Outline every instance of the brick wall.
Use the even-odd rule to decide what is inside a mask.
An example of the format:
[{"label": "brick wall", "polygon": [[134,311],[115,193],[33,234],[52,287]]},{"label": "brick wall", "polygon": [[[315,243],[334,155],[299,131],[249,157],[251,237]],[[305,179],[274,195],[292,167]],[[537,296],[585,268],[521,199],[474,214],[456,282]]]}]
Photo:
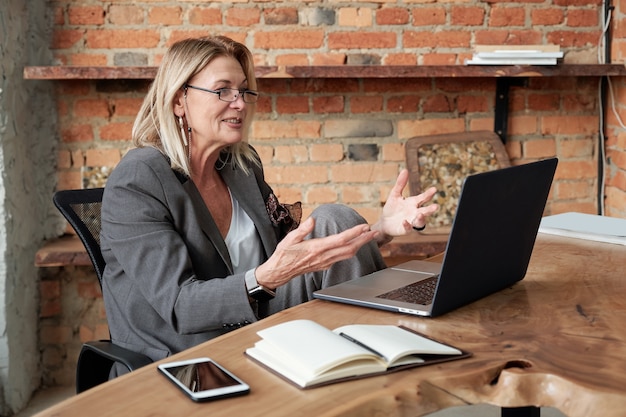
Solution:
[{"label": "brick wall", "polygon": [[69,386],[75,384],[75,365],[82,343],[91,340],[108,339],[109,335],[103,301],[97,278],[91,267],[66,266],[64,267],[42,268],[40,275],[40,317],[39,340],[41,355],[42,382],[44,386]]},{"label": "brick wall", "polygon": [[[287,0],[280,3],[248,0],[228,2],[149,0],[139,1],[68,0],[50,2],[54,9],[55,30],[51,42],[57,65],[158,65],[163,52],[175,39],[221,32],[249,45],[258,65],[335,65],[350,64],[399,65],[462,64],[477,44],[559,43],[569,63],[596,63],[603,3],[599,0],[492,1],[422,1],[304,2]],[[259,150],[266,167],[267,178],[284,202],[302,200],[308,212],[319,203],[342,202],[356,207],[370,222],[375,220],[399,169],[404,166],[404,142],[411,136],[493,128],[495,85],[494,78],[432,78],[410,79],[260,79],[259,88],[262,93],[250,141]],[[597,170],[599,118],[598,77],[530,78],[526,86],[512,88],[507,151],[514,164],[557,155],[561,159],[547,210],[548,214],[569,211],[596,212]],[[58,188],[80,188],[85,166],[101,171],[114,167],[129,146],[130,128],[148,85],[145,81],[115,80],[56,81],[59,121]],[[50,384],[62,382],[71,377],[59,371],[72,365],[80,341],[106,334],[106,324],[97,290],[82,291],[81,282],[95,279],[87,269],[70,267],[51,270],[44,274],[41,341]],[[626,137],[615,116],[607,115],[607,147],[606,214],[626,217]],[[615,9],[613,61],[624,59],[622,12],[626,5],[619,1]],[[618,112],[626,113],[620,99],[626,96],[626,82],[613,79]]]},{"label": "brick wall", "polygon": [[[159,56],[170,43],[184,37],[205,34],[209,31],[223,33],[245,42],[257,54],[258,63],[287,65],[362,63],[407,64],[462,63],[474,44],[521,43],[556,43],[577,53],[576,61],[595,62],[595,54],[586,55],[597,45],[600,30],[601,0],[495,1],[424,2],[366,1],[355,7],[351,1],[335,3],[286,1],[276,4],[263,1],[212,2],[159,0],[137,1],[66,0],[54,1],[56,30],[52,41],[60,63],[75,65],[123,65],[129,62],[148,64],[158,63]],[[152,48],[147,54],[143,48]]]},{"label": "brick wall", "polygon": [[[141,2],[86,0],[78,1],[53,1],[55,29],[51,43],[57,63],[67,65],[158,65],[163,52],[174,40],[209,33],[224,33],[249,45],[258,65],[425,64],[462,64],[477,43],[557,43],[566,53],[565,62],[597,63],[597,45],[600,37],[602,9],[600,0],[525,2],[364,2],[355,7],[349,2],[332,4],[291,2],[273,3],[260,2],[146,1]],[[352,204],[369,220],[374,220],[397,171],[403,164],[403,141],[412,136],[463,130],[492,129],[495,83],[492,79],[408,79],[262,80],[259,87],[264,95],[250,141],[261,150],[269,179],[285,201],[301,199],[309,210],[319,203],[337,201]],[[550,211],[578,210],[595,213],[598,181],[594,166],[597,155],[598,110],[597,79],[561,78],[530,81],[528,87],[513,89],[509,154],[515,163],[555,155],[562,159],[551,200]],[[113,167],[126,149],[134,115],[145,92],[146,82],[104,81],[58,82],[62,145],[59,155],[59,188],[81,186],[81,167]],[[611,170],[609,210],[619,215],[624,210],[611,204],[615,182],[620,193],[619,176]],[[611,147],[610,161],[618,160]]]}]

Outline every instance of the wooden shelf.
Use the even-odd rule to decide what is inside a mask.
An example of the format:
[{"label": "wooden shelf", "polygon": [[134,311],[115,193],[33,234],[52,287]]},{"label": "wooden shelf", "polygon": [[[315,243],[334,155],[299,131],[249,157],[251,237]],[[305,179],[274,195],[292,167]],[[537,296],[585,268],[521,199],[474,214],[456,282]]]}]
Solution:
[{"label": "wooden shelf", "polygon": [[35,266],[40,267],[54,267],[71,265],[80,266],[90,266],[92,264],[84,246],[76,235],[66,235],[46,242],[37,252],[35,256]]},{"label": "wooden shelf", "polygon": [[[626,76],[626,67],[622,64],[561,64],[550,66],[475,66],[453,65],[413,66],[353,66],[349,65],[337,66],[260,66],[256,67],[257,78],[315,78],[319,79],[328,78],[456,78],[462,77],[466,78],[479,77],[485,78],[502,77],[544,77],[567,76],[587,77],[596,76]],[[77,79],[88,80],[143,79],[148,80],[154,78],[157,68],[152,66],[104,67],[50,66],[26,66],[23,73],[24,79],[39,80],[70,80]]]}]

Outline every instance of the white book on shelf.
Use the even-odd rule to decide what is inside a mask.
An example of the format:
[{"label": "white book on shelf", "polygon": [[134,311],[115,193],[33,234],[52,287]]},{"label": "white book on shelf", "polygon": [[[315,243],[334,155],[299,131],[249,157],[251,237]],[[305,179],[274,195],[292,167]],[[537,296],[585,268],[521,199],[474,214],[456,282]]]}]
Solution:
[{"label": "white book on shelf", "polygon": [[608,243],[626,245],[626,219],[597,215],[572,212],[543,217],[539,229],[540,233],[556,235]]},{"label": "white book on shelf", "polygon": [[541,58],[553,58],[557,59],[563,57],[563,52],[545,52],[538,50],[496,50],[492,52],[476,52],[474,55],[475,58],[488,59],[523,59],[534,58],[532,59]]},{"label": "white book on shelf", "polygon": [[487,59],[474,56],[473,58],[465,61],[466,65],[557,65],[557,58],[533,58],[529,57],[511,58],[496,58],[498,59],[491,58]]},{"label": "white book on shelf", "polygon": [[487,52],[502,51],[537,51],[545,53],[549,53],[560,52],[560,46],[553,44],[537,44],[533,45],[476,45],[474,49],[477,53]]}]

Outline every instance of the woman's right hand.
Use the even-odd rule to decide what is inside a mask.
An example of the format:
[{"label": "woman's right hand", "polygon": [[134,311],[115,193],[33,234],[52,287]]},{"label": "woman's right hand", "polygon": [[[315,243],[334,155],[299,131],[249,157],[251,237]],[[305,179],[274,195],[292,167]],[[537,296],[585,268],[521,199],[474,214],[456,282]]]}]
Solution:
[{"label": "woman's right hand", "polygon": [[298,228],[288,233],[278,245],[275,251],[266,262],[260,265],[255,271],[255,276],[258,283],[270,289],[274,289],[286,283],[295,277],[305,273],[325,270],[338,261],[344,260],[354,256],[363,245],[377,238],[379,232],[370,230],[369,224],[361,224],[337,234],[321,238],[305,239],[313,230],[315,225],[315,220],[311,217],[300,224]]}]

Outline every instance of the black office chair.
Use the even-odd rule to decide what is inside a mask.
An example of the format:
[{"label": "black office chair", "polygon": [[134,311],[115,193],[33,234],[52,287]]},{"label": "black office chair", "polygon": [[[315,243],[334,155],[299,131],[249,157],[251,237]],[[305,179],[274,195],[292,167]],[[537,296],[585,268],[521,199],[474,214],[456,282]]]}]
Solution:
[{"label": "black office chair", "polygon": [[[104,188],[94,188],[92,189],[66,190],[56,192],[53,197],[54,204],[67,220],[73,228],[83,244],[93,264],[101,289],[103,272],[106,265],[100,250],[101,204]],[[79,393],[107,381],[112,367],[115,362],[121,363],[130,371],[135,370],[152,362],[147,356],[121,347],[114,344],[109,340],[87,342],[83,344],[77,363],[76,376],[76,392]]]}]

